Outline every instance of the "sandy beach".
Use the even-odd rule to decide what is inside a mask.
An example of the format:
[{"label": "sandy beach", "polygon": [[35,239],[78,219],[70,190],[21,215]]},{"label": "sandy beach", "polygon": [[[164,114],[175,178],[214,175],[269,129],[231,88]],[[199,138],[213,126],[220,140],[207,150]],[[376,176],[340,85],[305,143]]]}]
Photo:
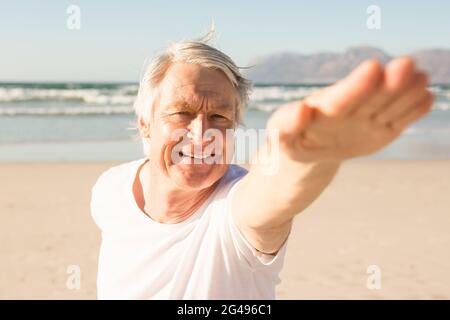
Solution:
[{"label": "sandy beach", "polygon": [[[450,161],[380,161],[354,161],[345,163],[332,183],[315,203],[296,218],[289,243],[284,269],[281,275],[282,283],[277,288],[277,299],[450,299]],[[90,217],[89,207],[90,189],[101,172],[119,162],[63,162],[27,163],[0,163],[0,299],[96,299],[95,283],[100,234]],[[66,282],[68,278],[67,268],[72,265],[80,266],[82,287],[78,290],[67,289]],[[375,264],[381,272],[381,289],[367,289],[367,268]]]}]

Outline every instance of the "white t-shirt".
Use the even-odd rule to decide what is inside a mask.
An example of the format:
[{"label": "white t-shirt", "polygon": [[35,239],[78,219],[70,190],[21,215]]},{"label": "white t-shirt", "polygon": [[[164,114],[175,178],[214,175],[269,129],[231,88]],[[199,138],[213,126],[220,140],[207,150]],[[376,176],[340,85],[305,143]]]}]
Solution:
[{"label": "white t-shirt", "polygon": [[97,285],[98,299],[275,299],[275,286],[280,283],[279,274],[282,268],[287,244],[287,240],[275,256],[263,254],[254,249],[237,228],[228,207],[236,184],[248,171],[236,165],[231,165],[208,200],[192,215],[183,222],[175,224],[162,224],[148,217],[137,205],[133,194],[132,187],[138,168],[147,159],[141,159],[113,167],[101,175],[92,189],[91,212],[94,220],[102,232],[102,241],[99,258]]}]

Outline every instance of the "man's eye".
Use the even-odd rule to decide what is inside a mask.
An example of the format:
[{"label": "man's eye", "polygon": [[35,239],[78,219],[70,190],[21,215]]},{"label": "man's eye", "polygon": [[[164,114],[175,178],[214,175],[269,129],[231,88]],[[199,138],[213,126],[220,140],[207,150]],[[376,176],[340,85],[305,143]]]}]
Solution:
[{"label": "man's eye", "polygon": [[217,114],[213,114],[211,117],[215,119],[227,119],[227,118],[221,115]]},{"label": "man's eye", "polygon": [[181,111],[183,112],[176,112],[171,115],[189,116],[190,116],[190,113],[185,111]]}]

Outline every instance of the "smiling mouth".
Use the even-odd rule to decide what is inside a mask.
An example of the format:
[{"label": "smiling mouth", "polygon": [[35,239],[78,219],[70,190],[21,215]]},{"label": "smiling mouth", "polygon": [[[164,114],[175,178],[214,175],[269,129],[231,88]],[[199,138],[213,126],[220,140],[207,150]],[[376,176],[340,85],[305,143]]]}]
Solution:
[{"label": "smiling mouth", "polygon": [[182,157],[188,157],[194,159],[194,158],[197,159],[201,160],[210,158],[215,157],[215,153],[212,153],[208,155],[202,154],[204,155],[200,155],[194,154],[184,153],[181,151],[179,151],[179,156]]}]

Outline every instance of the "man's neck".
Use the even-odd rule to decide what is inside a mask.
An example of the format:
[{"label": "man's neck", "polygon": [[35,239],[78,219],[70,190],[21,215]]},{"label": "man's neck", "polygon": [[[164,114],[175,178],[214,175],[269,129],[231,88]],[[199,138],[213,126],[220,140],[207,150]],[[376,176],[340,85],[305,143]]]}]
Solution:
[{"label": "man's neck", "polygon": [[207,188],[200,190],[183,190],[174,185],[165,177],[161,176],[160,172],[148,161],[140,168],[138,175],[136,192],[141,194],[137,198],[142,200],[139,206],[150,218],[160,223],[167,224],[174,224],[179,223],[189,218],[208,198],[214,190],[218,182]]}]

